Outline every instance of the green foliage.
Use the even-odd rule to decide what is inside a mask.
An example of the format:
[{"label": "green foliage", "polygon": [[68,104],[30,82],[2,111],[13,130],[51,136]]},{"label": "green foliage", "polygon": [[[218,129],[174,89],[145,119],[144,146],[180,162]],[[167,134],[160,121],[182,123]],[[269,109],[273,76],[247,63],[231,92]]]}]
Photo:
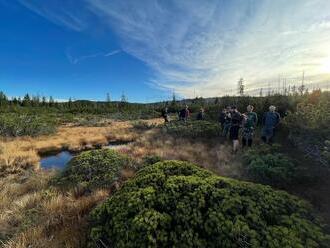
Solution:
[{"label": "green foliage", "polygon": [[305,102],[298,104],[295,112],[290,112],[286,118],[284,123],[289,135],[288,136],[292,143],[302,150],[306,155],[321,163],[323,165],[329,166],[330,162],[328,152],[329,146],[328,146],[325,138],[330,136],[330,93],[325,93],[316,95],[311,94],[306,100]]},{"label": "green foliage", "polygon": [[54,118],[50,118],[46,116],[30,115],[25,114],[21,115],[15,114],[0,114],[0,135],[3,136],[15,137],[20,136],[35,136],[49,134],[56,132],[56,122]]},{"label": "green foliage", "polygon": [[178,137],[194,138],[198,137],[202,137],[209,138],[216,137],[220,135],[221,131],[219,124],[214,122],[202,121],[190,121],[186,122],[180,121],[174,121],[164,125],[163,130],[165,132]]},{"label": "green foliage", "polygon": [[156,247],[287,247],[327,247],[329,239],[323,232],[321,227],[311,212],[309,205],[303,201],[282,191],[276,191],[267,186],[237,181],[219,177],[188,162],[172,161],[164,161],[145,167],[138,172],[134,179],[129,181],[109,199],[94,210],[91,215],[92,223],[91,234],[91,247]]},{"label": "green foliage", "polygon": [[132,160],[127,156],[110,149],[98,149],[100,150],[95,150],[84,152],[73,158],[69,163],[67,167],[56,180],[56,184],[66,186],[78,185],[83,186],[88,188],[105,187],[109,186],[120,178],[120,171],[125,168],[131,168],[133,165]]},{"label": "green foliage", "polygon": [[278,152],[278,147],[266,145],[263,145],[256,148],[248,150],[244,155],[243,159],[247,169],[248,173],[255,179],[260,182],[261,182],[273,185],[286,183],[290,182],[294,179],[295,175],[296,168],[294,164],[287,156],[283,154]]},{"label": "green foliage", "polygon": [[145,156],[143,159],[142,165],[143,164],[145,166],[152,165],[158,162],[163,161],[163,160],[160,156],[156,155],[148,155],[150,156]]}]

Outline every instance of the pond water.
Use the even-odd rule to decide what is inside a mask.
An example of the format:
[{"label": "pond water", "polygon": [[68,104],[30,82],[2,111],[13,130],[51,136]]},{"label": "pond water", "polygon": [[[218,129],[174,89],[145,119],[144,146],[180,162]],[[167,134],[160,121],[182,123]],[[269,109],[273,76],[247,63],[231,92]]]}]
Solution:
[{"label": "pond water", "polygon": [[107,148],[116,150],[127,147],[127,144],[116,145],[110,144],[108,145],[103,147],[103,148]]},{"label": "pond water", "polygon": [[[41,158],[40,163],[41,168],[46,169],[59,169],[61,170],[65,168],[69,161],[73,158],[75,154],[69,151],[62,151],[54,155],[46,156]],[[107,145],[102,147],[102,148],[111,149],[120,149],[125,147],[131,142],[111,142]]]},{"label": "pond water", "polygon": [[40,160],[40,164],[41,168],[48,169],[63,169],[71,159],[72,159],[73,155],[71,152],[67,151],[63,151],[59,153],[58,154],[44,157]]}]

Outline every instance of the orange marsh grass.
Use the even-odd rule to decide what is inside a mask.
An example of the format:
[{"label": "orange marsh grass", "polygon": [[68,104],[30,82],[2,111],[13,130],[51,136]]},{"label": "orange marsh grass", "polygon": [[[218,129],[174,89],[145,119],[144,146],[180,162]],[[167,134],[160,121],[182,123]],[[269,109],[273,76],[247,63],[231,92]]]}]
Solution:
[{"label": "orange marsh grass", "polygon": [[138,135],[132,128],[131,122],[126,121],[121,122],[112,122],[107,126],[100,127],[66,126],[60,127],[55,134],[46,136],[34,137],[20,137],[0,140],[0,174],[16,173],[26,169],[31,168],[35,170],[39,168],[40,154],[57,151],[64,149],[75,151],[82,150],[99,146],[105,145],[110,141],[130,141],[136,139]]},{"label": "orange marsh grass", "polygon": [[54,176],[53,172],[46,172],[40,171],[28,175],[22,174],[10,175],[4,178],[0,179],[0,185],[3,189],[0,193],[0,244],[3,239],[2,247],[10,248],[37,247],[84,247],[86,237],[88,233],[88,224],[87,217],[90,211],[100,202],[107,198],[109,194],[107,190],[97,190],[88,195],[76,194],[75,189],[66,192],[62,192],[54,188],[49,187],[49,180]]}]

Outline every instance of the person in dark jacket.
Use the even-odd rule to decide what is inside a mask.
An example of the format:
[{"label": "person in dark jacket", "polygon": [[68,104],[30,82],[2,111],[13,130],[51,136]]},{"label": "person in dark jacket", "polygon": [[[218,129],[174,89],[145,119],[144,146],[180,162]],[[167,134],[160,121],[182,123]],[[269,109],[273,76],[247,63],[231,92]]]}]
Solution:
[{"label": "person in dark jacket", "polygon": [[219,120],[221,127],[222,132],[224,130],[224,126],[226,114],[226,109],[223,109],[220,114],[219,119]]},{"label": "person in dark jacket", "polygon": [[230,129],[231,123],[231,115],[232,111],[230,106],[229,105],[226,109],[224,119],[224,121],[222,135],[223,137],[227,137],[227,135]]},{"label": "person in dark jacket", "polygon": [[244,116],[243,123],[242,142],[242,146],[245,147],[247,144],[250,148],[252,145],[252,144],[254,133],[255,128],[258,122],[258,118],[256,113],[254,112],[253,111],[254,107],[252,105],[248,105],[247,108],[247,112],[242,116]]},{"label": "person in dark jacket", "polygon": [[205,120],[205,112],[203,108],[200,108],[200,110],[198,114],[197,115],[197,120]]},{"label": "person in dark jacket", "polygon": [[185,113],[185,109],[181,109],[178,113],[179,117],[179,120],[182,121],[184,120]]},{"label": "person in dark jacket", "polygon": [[162,111],[162,116],[164,120],[165,124],[169,122],[168,109],[166,106]]},{"label": "person in dark jacket", "polygon": [[241,113],[237,110],[236,106],[234,106],[232,107],[231,120],[231,124],[229,132],[230,139],[233,141],[233,152],[236,153],[238,149],[239,143],[239,129],[240,129],[243,117]]},{"label": "person in dark jacket", "polygon": [[180,110],[179,115],[179,119],[186,122],[188,119],[190,115],[190,112],[188,106],[186,105],[184,109]]},{"label": "person in dark jacket", "polygon": [[277,126],[280,122],[280,117],[279,113],[275,111],[276,109],[276,107],[274,106],[270,106],[268,112],[264,113],[262,121],[263,126],[262,133],[262,139],[264,142],[269,144],[273,142],[272,141],[274,136],[274,131]]}]

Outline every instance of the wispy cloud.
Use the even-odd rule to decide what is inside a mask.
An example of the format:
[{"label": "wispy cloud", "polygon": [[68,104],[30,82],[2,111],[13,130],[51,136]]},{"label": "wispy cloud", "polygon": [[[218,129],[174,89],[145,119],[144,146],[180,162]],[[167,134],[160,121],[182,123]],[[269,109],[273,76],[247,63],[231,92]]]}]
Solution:
[{"label": "wispy cloud", "polygon": [[[194,92],[204,96],[220,95],[235,91],[236,83],[240,77],[244,78],[251,91],[265,85],[277,83],[279,77],[284,78],[299,77],[304,69],[308,78],[313,78],[313,82],[320,83],[330,80],[330,74],[321,70],[323,61],[330,59],[330,1],[320,0],[233,0],[229,1],[211,0],[204,1],[194,0],[189,1],[177,0],[160,1],[154,0],[137,1],[133,0],[84,0],[78,6],[71,1],[57,1],[57,6],[48,3],[54,1],[20,0],[25,6],[53,22],[77,31],[88,29],[91,21],[97,19],[99,24],[114,30],[120,38],[122,47],[124,51],[142,60],[154,70],[155,76],[150,79],[150,84],[161,89],[174,89],[179,93],[186,96],[193,96]],[[85,59],[108,55],[96,53],[76,58],[68,57],[72,64],[76,64]],[[110,52],[108,56],[114,55]]]},{"label": "wispy cloud", "polygon": [[112,56],[116,54],[121,52],[121,50],[116,50],[109,52],[103,55],[106,57]]},{"label": "wispy cloud", "polygon": [[78,56],[80,57],[74,57],[71,53],[69,49],[67,49],[66,54],[66,55],[68,59],[71,64],[77,64],[87,59],[99,57],[109,57],[117,54],[121,52],[121,50],[114,50],[109,52],[103,53],[101,53],[101,52],[88,55]]},{"label": "wispy cloud", "polygon": [[302,74],[302,70],[311,75],[319,74],[319,62],[325,57],[330,57],[330,30],[329,23],[330,1],[314,0],[305,1],[297,0],[288,1],[280,0],[276,1],[264,0],[260,1],[244,0],[222,1],[147,1],[143,3],[136,1],[122,1],[88,0],[93,12],[115,29],[121,38],[124,50],[144,61],[157,72],[157,77],[153,79],[153,83],[161,88],[172,88],[187,96],[192,96],[195,91],[205,96],[227,93],[229,89],[235,89],[237,80],[241,77],[245,78],[248,83],[257,85],[260,80],[271,82],[277,80],[279,73],[282,77]]},{"label": "wispy cloud", "polygon": [[18,0],[18,2],[27,8],[39,15],[58,25],[71,29],[75,31],[82,31],[88,27],[88,23],[85,18],[81,18],[82,16],[79,12],[83,6],[79,5],[79,9],[77,9],[76,2],[70,0],[65,2],[59,1],[50,1],[28,0]]}]

